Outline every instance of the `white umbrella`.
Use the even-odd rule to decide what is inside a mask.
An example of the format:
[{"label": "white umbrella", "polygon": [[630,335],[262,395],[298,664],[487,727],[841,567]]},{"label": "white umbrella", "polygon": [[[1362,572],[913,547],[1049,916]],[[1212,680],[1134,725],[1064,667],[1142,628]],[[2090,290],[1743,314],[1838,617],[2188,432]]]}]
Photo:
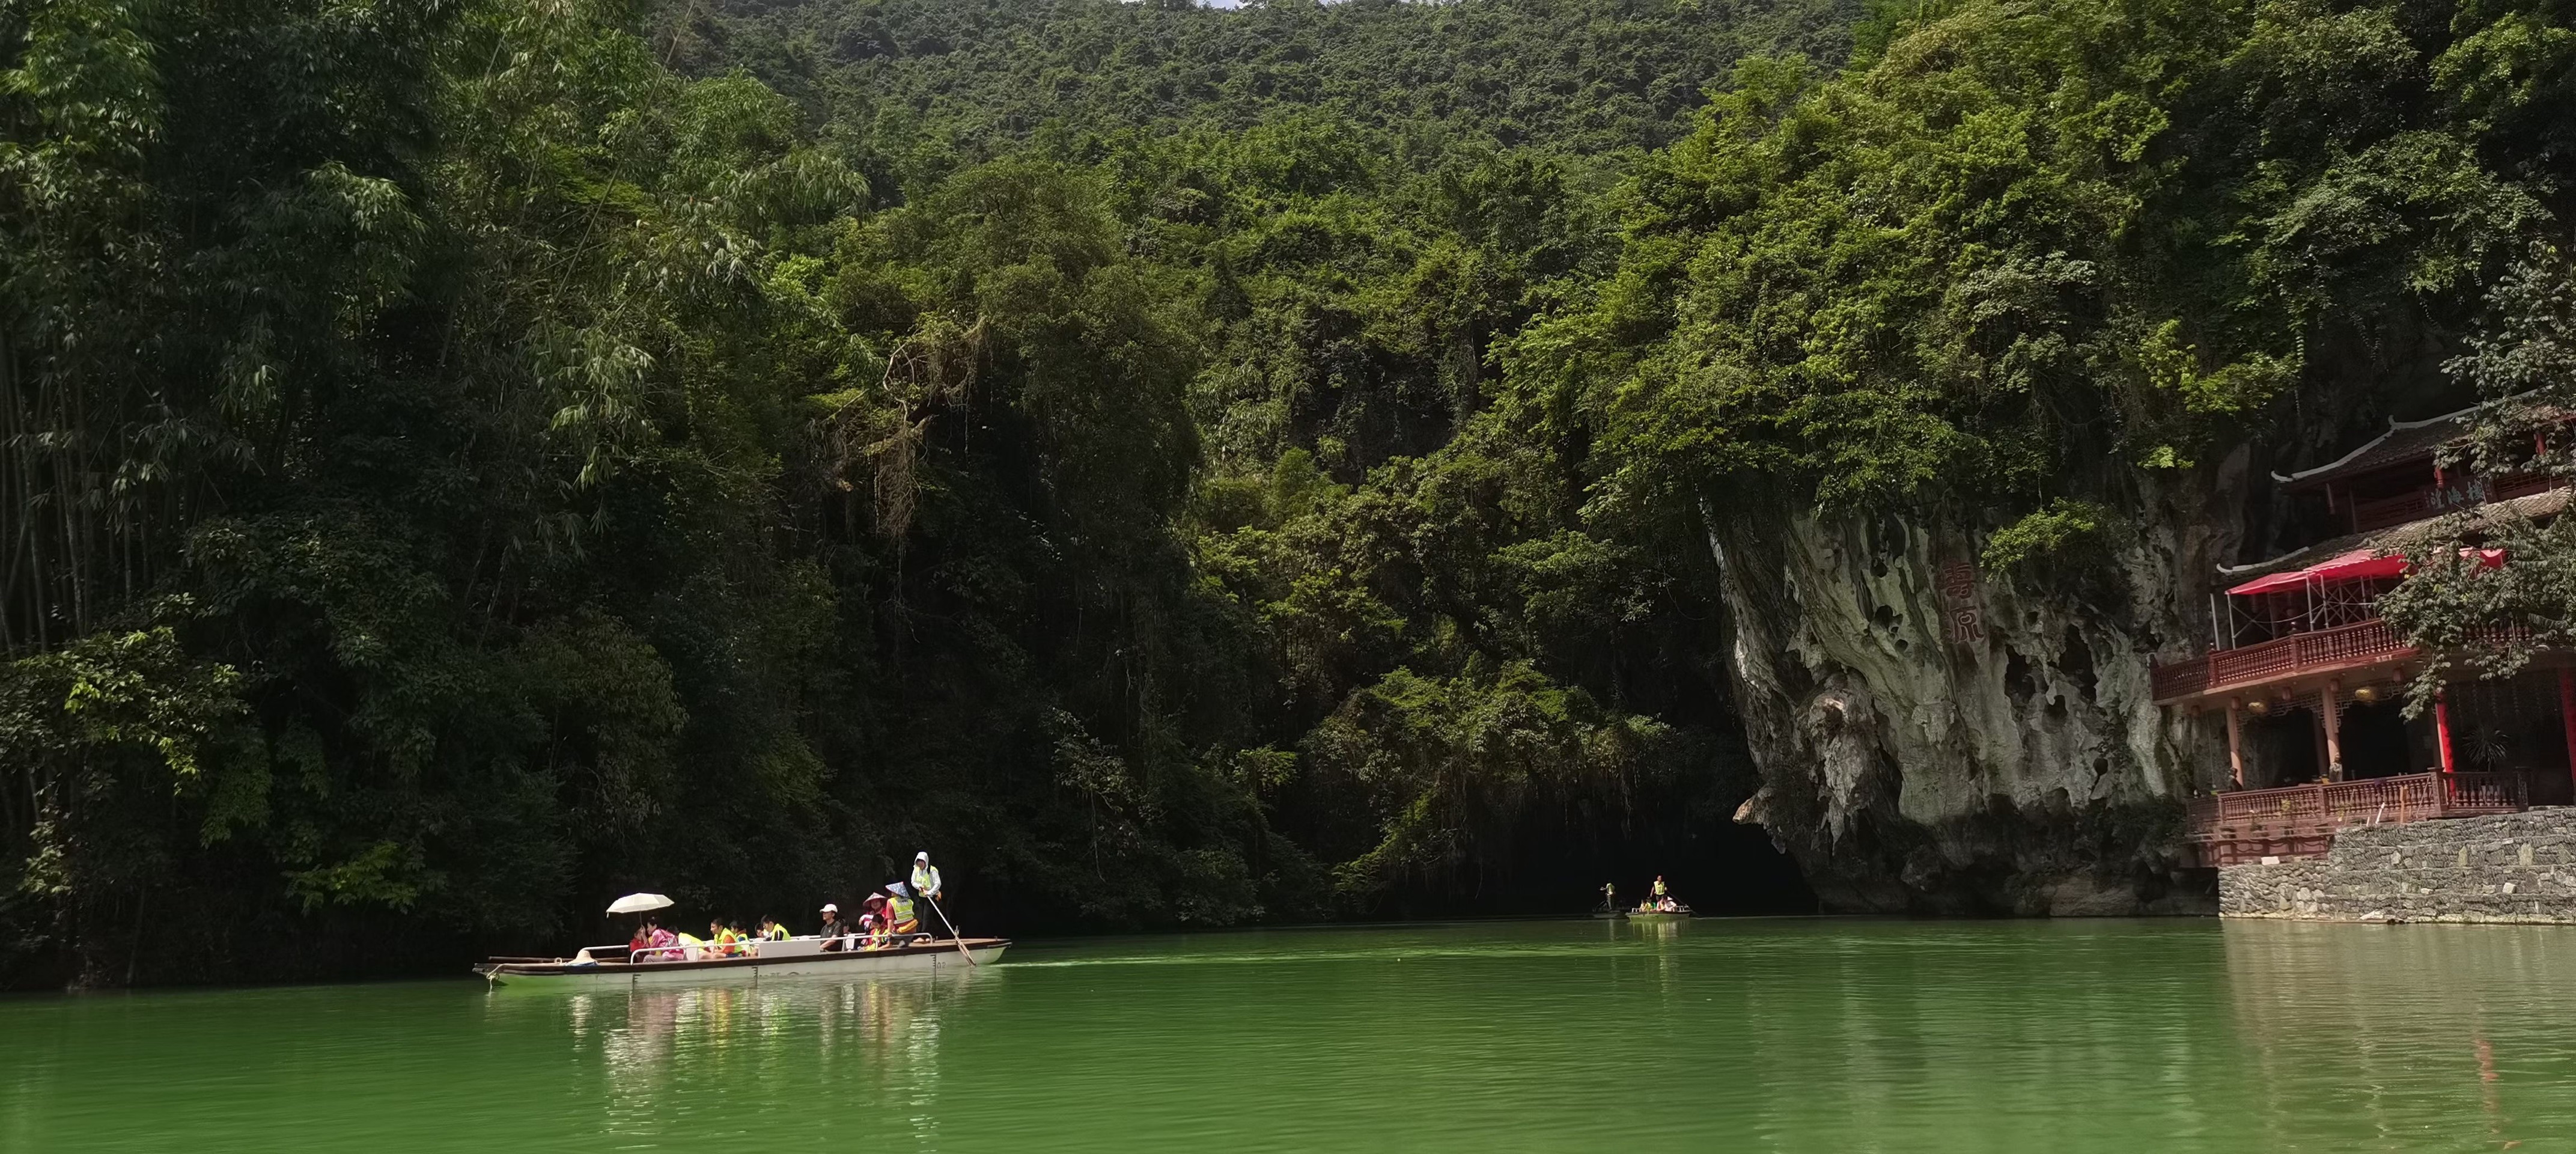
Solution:
[{"label": "white umbrella", "polygon": [[672,906],[674,902],[666,896],[650,893],[636,893],[619,898],[607,908],[610,915],[648,912]]}]

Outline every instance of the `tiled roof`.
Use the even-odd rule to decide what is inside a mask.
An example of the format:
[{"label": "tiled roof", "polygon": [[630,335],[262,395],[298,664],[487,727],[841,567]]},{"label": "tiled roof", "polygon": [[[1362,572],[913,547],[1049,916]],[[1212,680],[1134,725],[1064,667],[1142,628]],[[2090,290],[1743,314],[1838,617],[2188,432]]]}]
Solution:
[{"label": "tiled roof", "polygon": [[[2259,562],[2238,566],[2219,566],[2219,577],[2232,583],[2304,567],[2355,550],[2368,549],[2382,554],[2401,553],[2434,537],[2431,530],[2443,517],[2436,516],[2386,528],[2344,535]],[[2570,499],[2570,489],[2562,488],[2474,507],[2453,515],[2471,518],[2470,531],[2513,519],[2545,517],[2566,509]]]},{"label": "tiled roof", "polygon": [[2335,461],[2286,476],[2274,473],[2274,480],[2294,490],[2312,489],[2341,478],[2418,460],[2429,461],[2441,447],[2468,434],[2471,418],[2476,411],[2474,407],[2414,422],[2392,422],[2388,431]]}]

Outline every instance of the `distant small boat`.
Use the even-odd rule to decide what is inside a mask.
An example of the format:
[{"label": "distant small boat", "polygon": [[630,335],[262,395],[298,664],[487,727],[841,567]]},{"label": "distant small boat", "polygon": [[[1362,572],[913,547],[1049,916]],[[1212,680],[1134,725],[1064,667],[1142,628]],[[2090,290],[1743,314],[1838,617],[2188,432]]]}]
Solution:
[{"label": "distant small boat", "polygon": [[725,946],[694,946],[635,952],[678,956],[637,961],[628,959],[629,946],[589,947],[570,958],[494,957],[473,969],[495,986],[571,989],[750,983],[789,979],[871,976],[885,973],[963,968],[997,961],[1011,942],[1000,938],[932,939],[922,935],[902,944],[872,949],[850,948],[826,951],[824,938],[811,936],[782,940],[748,941]]},{"label": "distant small boat", "polygon": [[1627,911],[1625,915],[1628,920],[1643,922],[1666,922],[1692,919],[1693,914],[1689,905],[1676,902],[1673,909],[1665,910],[1643,905],[1635,909]]}]

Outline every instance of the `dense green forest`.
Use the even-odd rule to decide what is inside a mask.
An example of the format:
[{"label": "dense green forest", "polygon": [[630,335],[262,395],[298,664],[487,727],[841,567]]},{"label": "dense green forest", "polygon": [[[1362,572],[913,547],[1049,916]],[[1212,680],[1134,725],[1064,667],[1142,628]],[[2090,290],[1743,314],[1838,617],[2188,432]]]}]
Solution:
[{"label": "dense green forest", "polygon": [[2144,476],[2193,470],[2260,429],[2331,439],[2311,413],[2553,370],[2511,360],[2564,311],[2573,33],[2556,0],[2037,0],[1878,7],[1623,0],[1191,4],[976,0],[612,3],[27,0],[0,19],[0,980],[104,983],[378,969],[595,935],[601,898],[645,886],[745,918],[858,892],[928,845],[992,921],[1029,929],[1229,923],[1472,908],[1530,893],[1579,902],[1604,859],[1634,870],[1720,835],[1753,779],[1729,710],[1709,523],[1779,509],[1971,509],[1991,525],[1986,564],[2120,596],[2094,559]]}]

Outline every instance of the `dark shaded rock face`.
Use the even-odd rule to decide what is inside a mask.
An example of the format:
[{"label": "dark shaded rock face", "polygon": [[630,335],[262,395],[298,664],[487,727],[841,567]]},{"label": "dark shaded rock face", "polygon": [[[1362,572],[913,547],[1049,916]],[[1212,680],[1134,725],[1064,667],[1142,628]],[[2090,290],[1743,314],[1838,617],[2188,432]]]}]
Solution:
[{"label": "dark shaded rock face", "polygon": [[2149,658],[2192,654],[2206,638],[2209,573],[2233,540],[2234,511],[2216,495],[2242,491],[2242,454],[2215,471],[2139,497],[2140,515],[2111,542],[2110,556],[2073,571],[1979,573],[1975,538],[1960,528],[1886,519],[1769,518],[1706,510],[1733,634],[1729,672],[1764,785],[1737,818],[1758,823],[1797,861],[1826,909],[1881,912],[2098,915],[2213,911],[2208,873],[2186,870],[2179,839],[2183,798],[2226,772],[2222,727],[2158,709],[2151,700]]}]

